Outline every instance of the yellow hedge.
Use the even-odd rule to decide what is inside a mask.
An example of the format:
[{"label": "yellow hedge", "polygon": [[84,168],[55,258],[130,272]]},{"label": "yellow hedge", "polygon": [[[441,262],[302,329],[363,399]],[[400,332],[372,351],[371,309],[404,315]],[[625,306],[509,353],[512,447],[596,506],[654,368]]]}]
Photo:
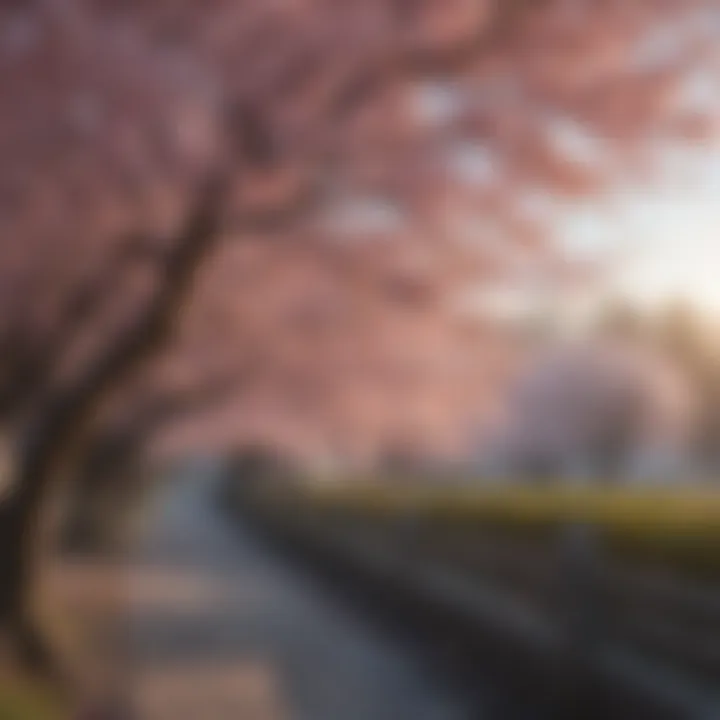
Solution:
[{"label": "yellow hedge", "polygon": [[422,487],[375,480],[325,483],[308,482],[293,496],[292,511],[304,508],[314,513],[351,515],[373,521],[413,518],[418,525],[436,528],[464,525],[490,526],[512,533],[545,535],[569,524],[588,524],[597,528],[609,547],[628,553],[681,564],[689,569],[720,570],[720,492],[707,488],[641,489],[555,486],[542,488],[510,487]]},{"label": "yellow hedge", "polygon": [[307,484],[297,501],[320,508],[387,515],[412,514],[450,521],[471,520],[489,520],[503,522],[540,524],[590,523],[602,527],[630,532],[692,533],[720,537],[720,491],[701,489],[667,489],[575,488],[570,487],[485,489],[475,488],[398,487],[387,483],[355,483]]}]

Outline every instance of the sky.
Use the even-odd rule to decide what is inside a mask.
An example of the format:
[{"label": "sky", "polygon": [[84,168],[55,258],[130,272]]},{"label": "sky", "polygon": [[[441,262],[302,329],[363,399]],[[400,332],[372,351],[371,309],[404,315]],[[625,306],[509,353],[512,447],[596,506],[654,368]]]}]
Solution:
[{"label": "sky", "polygon": [[576,256],[607,259],[609,270],[601,291],[606,294],[626,297],[644,305],[653,305],[678,298],[685,298],[705,312],[720,315],[720,150],[700,150],[692,156],[669,162],[664,173],[665,177],[652,187],[627,188],[604,200],[570,212],[562,232],[564,242]]}]

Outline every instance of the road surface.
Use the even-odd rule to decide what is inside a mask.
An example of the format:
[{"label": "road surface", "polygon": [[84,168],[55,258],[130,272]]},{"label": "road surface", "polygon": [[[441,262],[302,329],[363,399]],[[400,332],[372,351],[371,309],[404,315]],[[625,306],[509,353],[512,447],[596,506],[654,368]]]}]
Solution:
[{"label": "road surface", "polygon": [[477,720],[478,714],[458,705],[403,649],[328,596],[297,569],[268,553],[244,527],[232,527],[213,506],[211,471],[190,467],[159,492],[146,530],[136,542],[127,576],[127,617],[123,639],[128,691],[142,720],[222,720],[228,718],[247,720]]}]

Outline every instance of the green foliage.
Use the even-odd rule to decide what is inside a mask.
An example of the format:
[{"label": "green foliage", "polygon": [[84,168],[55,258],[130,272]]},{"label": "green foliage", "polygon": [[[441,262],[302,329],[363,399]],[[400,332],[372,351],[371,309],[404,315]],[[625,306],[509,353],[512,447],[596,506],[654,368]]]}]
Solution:
[{"label": "green foliage", "polygon": [[0,686],[0,720],[60,720],[66,715],[62,710],[62,704],[52,691],[44,687],[39,687],[23,681],[1,681]]}]

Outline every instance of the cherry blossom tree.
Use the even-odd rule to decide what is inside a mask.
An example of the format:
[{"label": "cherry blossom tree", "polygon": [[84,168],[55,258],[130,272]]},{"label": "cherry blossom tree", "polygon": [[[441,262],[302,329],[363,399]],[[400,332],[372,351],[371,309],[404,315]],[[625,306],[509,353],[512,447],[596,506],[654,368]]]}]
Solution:
[{"label": "cherry blossom tree", "polygon": [[[465,287],[494,278],[523,279],[553,255],[547,240],[558,198],[598,192],[633,168],[646,173],[658,148],[671,141],[707,138],[714,119],[692,89],[715,69],[712,2],[557,0],[539,3],[480,0],[172,0],[34,0],[0,7],[0,290],[2,294],[0,392],[3,427],[17,448],[10,496],[3,505],[0,616],[29,650],[40,651],[32,630],[32,573],[44,502],[52,486],[77,474],[79,459],[100,419],[112,414],[156,357],[184,347],[176,332],[195,302],[196,280],[211,273],[227,246],[270,244],[275,274],[261,301],[269,308],[296,261],[294,245],[313,246],[327,277],[344,277],[343,305],[352,306],[352,333],[333,334],[322,343],[313,382],[324,382],[323,363],[335,360],[327,381],[344,387],[314,394],[341,407],[321,410],[324,417],[344,417],[352,435],[365,417],[372,437],[397,431],[379,426],[388,400],[408,408],[422,397],[414,393],[448,371],[426,364],[423,384],[403,384],[409,355],[459,339],[445,307]],[[314,309],[299,312],[292,331],[258,311],[259,336],[225,325],[219,345],[252,347],[236,373],[272,354],[275,388],[289,383],[282,362],[300,328],[319,324]],[[244,290],[252,280],[241,275],[233,282],[202,278],[221,295],[220,306],[254,320]],[[423,422],[423,433],[440,431],[431,411]],[[314,293],[311,280],[296,281],[309,299]],[[351,226],[364,228],[354,242],[345,231]],[[383,238],[367,243],[368,224]],[[461,381],[450,394],[462,400]]]}]

